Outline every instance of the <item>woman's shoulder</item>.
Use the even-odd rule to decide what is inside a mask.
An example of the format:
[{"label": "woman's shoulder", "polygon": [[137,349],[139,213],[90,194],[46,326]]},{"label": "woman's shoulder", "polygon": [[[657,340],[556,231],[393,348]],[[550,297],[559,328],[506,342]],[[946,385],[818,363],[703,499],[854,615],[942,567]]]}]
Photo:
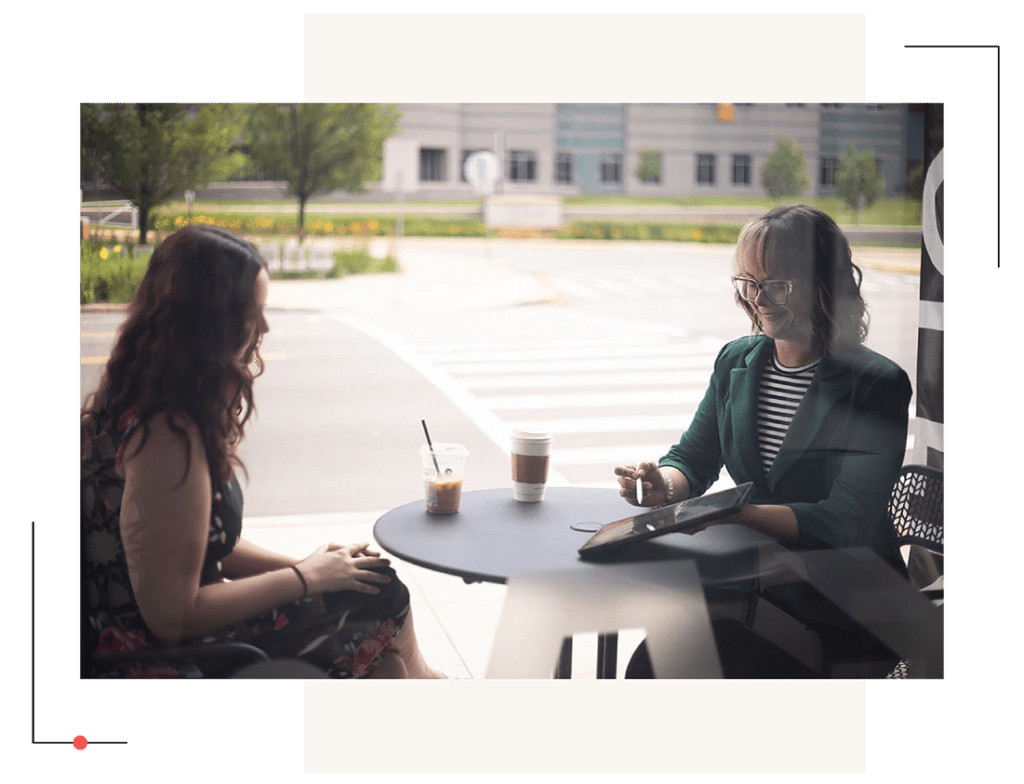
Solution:
[{"label": "woman's shoulder", "polygon": [[837,351],[829,355],[829,361],[835,367],[849,369],[859,375],[883,379],[898,380],[909,377],[905,370],[897,363],[891,359],[861,344]]},{"label": "woman's shoulder", "polygon": [[730,341],[723,346],[719,353],[716,363],[716,367],[735,367],[756,362],[761,352],[767,350],[770,346],[770,338],[763,335],[750,335]]},{"label": "woman's shoulder", "polygon": [[191,417],[181,412],[162,411],[144,417],[136,410],[129,409],[120,419],[118,431],[122,436],[118,449],[118,467],[124,470],[130,466],[136,470],[153,471],[181,477],[197,459],[205,461],[200,431]]}]

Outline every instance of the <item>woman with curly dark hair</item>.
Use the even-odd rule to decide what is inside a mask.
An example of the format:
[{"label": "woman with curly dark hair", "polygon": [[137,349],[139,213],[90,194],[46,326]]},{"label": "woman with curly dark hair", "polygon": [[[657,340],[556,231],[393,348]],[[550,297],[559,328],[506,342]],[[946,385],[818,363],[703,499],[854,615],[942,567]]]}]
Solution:
[{"label": "woman with curly dark hair", "polygon": [[[717,480],[723,465],[736,483],[753,482],[755,491],[745,510],[715,523],[741,524],[796,548],[869,547],[896,569],[906,575],[886,506],[905,454],[911,386],[906,372],[893,362],[863,346],[869,321],[860,289],[861,275],[843,232],[826,213],[803,204],[776,208],[744,227],[737,244],[734,284],[736,300],[751,319],[753,335],[728,343],[717,356],[708,391],[680,441],[657,462],[615,467],[623,497],[637,505],[637,483],[642,481],[642,506],[660,506],[703,494]],[[835,661],[867,644],[817,598],[804,591],[789,600],[790,610],[822,636],[825,658]],[[730,660],[737,677],[756,677],[763,672],[749,666],[756,656]],[[720,649],[737,648],[723,642],[721,628],[716,628]],[[730,661],[723,662],[729,676]]]},{"label": "woman with curly dark hair", "polygon": [[[302,561],[268,551],[241,538],[242,492],[234,472],[245,469],[237,451],[253,409],[253,382],[264,370],[259,348],[268,327],[263,314],[270,278],[255,246],[215,226],[191,225],[167,237],[155,250],[122,326],[98,389],[87,399],[82,412],[82,485],[83,603],[88,622],[88,650],[103,653],[162,647],[169,643],[237,641],[254,644],[275,658],[300,658],[334,677],[442,677],[426,664],[415,641],[407,590],[384,559],[366,543],[324,546]],[[195,662],[176,660],[165,668],[92,670],[89,676],[206,675]]]}]

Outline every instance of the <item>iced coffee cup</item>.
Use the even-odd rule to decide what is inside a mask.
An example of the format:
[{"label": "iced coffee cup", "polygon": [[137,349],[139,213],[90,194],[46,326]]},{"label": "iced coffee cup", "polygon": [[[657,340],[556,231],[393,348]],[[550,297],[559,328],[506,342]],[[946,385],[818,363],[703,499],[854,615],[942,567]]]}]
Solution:
[{"label": "iced coffee cup", "polygon": [[525,502],[537,502],[543,500],[547,483],[552,439],[552,434],[548,432],[516,429],[511,434],[511,466],[514,500]]},{"label": "iced coffee cup", "polygon": [[427,512],[434,514],[453,514],[459,511],[466,458],[469,453],[465,447],[457,444],[437,443],[431,448],[425,445],[420,448],[423,474],[426,506]]}]

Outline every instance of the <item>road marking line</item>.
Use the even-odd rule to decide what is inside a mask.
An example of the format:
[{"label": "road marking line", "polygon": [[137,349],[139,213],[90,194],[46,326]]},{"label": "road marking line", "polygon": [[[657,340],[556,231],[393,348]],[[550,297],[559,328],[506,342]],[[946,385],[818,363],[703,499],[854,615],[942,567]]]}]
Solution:
[{"label": "road marking line", "polygon": [[513,422],[513,426],[518,427],[532,426],[557,435],[585,434],[631,433],[665,431],[680,434],[686,430],[692,418],[692,413],[682,412],[678,414],[579,418],[540,419],[521,422]]},{"label": "road marking line", "polygon": [[[657,356],[664,357],[699,354],[708,355],[708,348],[700,346],[665,345],[646,345],[603,347],[567,347],[553,346],[548,348],[538,347],[530,350],[492,351],[471,351],[451,353],[432,353],[427,350],[421,351],[434,363],[454,363],[478,361],[509,361],[600,358]],[[717,354],[717,348],[714,354],[709,355],[713,359]]]},{"label": "road marking line", "polygon": [[672,444],[664,442],[644,444],[627,444],[604,447],[553,449],[551,459],[553,466],[564,466],[607,465],[611,475],[615,465],[624,464],[633,464],[639,455],[643,460],[655,460],[667,453]]},{"label": "road marking line", "polygon": [[645,333],[629,337],[606,336],[602,337],[578,338],[561,337],[546,335],[532,339],[481,341],[470,340],[455,342],[450,341],[431,343],[424,342],[419,345],[419,350],[424,353],[435,354],[452,354],[465,351],[476,351],[533,350],[540,347],[551,347],[556,344],[559,348],[580,347],[590,348],[620,346],[655,345],[667,346],[680,344],[670,342],[670,336],[662,333],[658,334]]},{"label": "road marking line", "polygon": [[698,403],[702,400],[706,391],[706,386],[687,390],[651,391],[635,391],[600,393],[533,395],[513,395],[489,397],[485,396],[478,399],[490,410],[541,410],[549,408],[622,407],[635,408],[647,405],[660,405],[675,406]]},{"label": "road marking line", "polygon": [[699,370],[703,372],[705,382],[710,377],[715,358],[714,354],[693,356],[648,357],[644,358],[628,357],[605,359],[571,360],[551,360],[469,363],[443,363],[447,371],[453,375],[461,377],[472,376],[547,373],[554,371],[571,372],[617,372],[691,370]]},{"label": "road marking line", "polygon": [[[445,372],[430,362],[396,334],[384,329],[380,329],[351,314],[331,313],[329,318],[343,323],[377,341],[435,386],[497,446],[506,454],[510,454],[510,441],[511,427],[504,422],[478,398],[472,394]],[[549,483],[568,484],[567,480],[552,468],[549,472]]]},{"label": "road marking line", "polygon": [[526,376],[519,375],[465,376],[458,378],[467,388],[476,390],[493,389],[534,389],[547,387],[565,389],[576,387],[590,388],[603,387],[626,387],[675,386],[694,385],[706,387],[708,380],[708,372],[703,370],[686,371],[621,372],[617,373],[583,374],[538,374]]},{"label": "road marking line", "polygon": [[570,295],[589,300],[596,300],[603,296],[592,289],[567,279],[560,278],[551,281],[554,286],[560,290]]}]

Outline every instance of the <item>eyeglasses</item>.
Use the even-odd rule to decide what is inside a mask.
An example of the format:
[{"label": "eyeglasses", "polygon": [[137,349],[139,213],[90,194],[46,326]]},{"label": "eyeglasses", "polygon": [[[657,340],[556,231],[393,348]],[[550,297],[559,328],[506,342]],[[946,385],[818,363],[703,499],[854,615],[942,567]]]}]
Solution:
[{"label": "eyeglasses", "polygon": [[731,280],[737,292],[742,299],[748,302],[754,302],[758,295],[759,289],[764,295],[766,300],[771,304],[779,306],[786,305],[793,288],[794,280],[771,280],[760,283],[749,278],[732,276]]}]

